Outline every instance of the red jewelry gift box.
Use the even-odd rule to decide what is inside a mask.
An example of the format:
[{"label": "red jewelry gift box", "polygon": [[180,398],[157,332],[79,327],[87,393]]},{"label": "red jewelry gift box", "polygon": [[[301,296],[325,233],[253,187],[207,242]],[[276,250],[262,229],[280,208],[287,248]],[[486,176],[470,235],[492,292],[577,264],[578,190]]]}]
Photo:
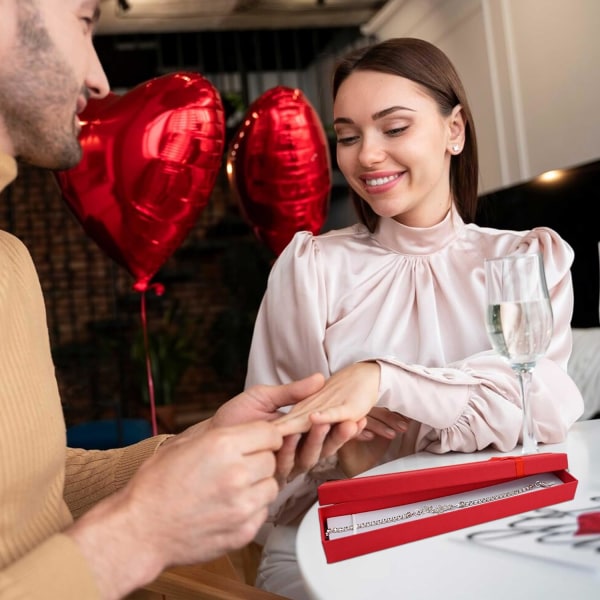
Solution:
[{"label": "red jewelry gift box", "polygon": [[[322,541],[327,561],[331,563],[459,529],[570,500],[574,497],[578,481],[568,472],[568,461],[566,453],[540,453],[521,456],[496,457],[482,461],[395,473],[359,477],[323,483],[318,487],[319,513]],[[345,537],[331,539],[327,532],[329,519],[343,515],[351,515],[395,507],[402,511],[402,506],[423,502],[473,491],[481,492],[485,501],[466,507],[420,517],[416,520],[395,523],[369,531],[356,529]],[[525,493],[517,486],[528,476],[545,474],[556,476],[558,483],[547,487],[536,488]],[[485,498],[485,488],[513,481],[517,491],[503,494],[501,499]]]}]

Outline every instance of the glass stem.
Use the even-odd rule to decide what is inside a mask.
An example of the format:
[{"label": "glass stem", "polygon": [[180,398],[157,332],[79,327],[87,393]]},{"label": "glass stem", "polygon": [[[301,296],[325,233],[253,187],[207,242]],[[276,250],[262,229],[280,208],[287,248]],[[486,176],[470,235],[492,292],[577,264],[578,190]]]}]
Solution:
[{"label": "glass stem", "polygon": [[537,452],[537,442],[534,433],[532,413],[529,400],[529,390],[532,374],[532,368],[521,367],[516,369],[520,387],[523,411],[522,434],[522,454],[529,454]]}]

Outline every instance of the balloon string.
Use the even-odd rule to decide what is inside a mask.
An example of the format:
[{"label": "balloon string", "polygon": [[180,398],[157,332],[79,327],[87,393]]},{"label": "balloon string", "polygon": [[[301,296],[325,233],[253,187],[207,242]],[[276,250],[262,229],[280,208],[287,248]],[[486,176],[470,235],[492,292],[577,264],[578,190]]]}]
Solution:
[{"label": "balloon string", "polygon": [[146,290],[141,291],[141,318],[143,334],[146,361],[146,369],[150,408],[151,417],[152,435],[155,436],[158,432],[155,399],[151,357],[148,334],[147,327],[146,304]]}]

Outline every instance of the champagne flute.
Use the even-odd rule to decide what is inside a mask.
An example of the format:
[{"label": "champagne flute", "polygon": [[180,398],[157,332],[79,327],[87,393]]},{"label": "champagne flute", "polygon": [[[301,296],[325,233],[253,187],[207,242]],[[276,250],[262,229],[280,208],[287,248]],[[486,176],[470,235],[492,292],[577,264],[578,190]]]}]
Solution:
[{"label": "champagne flute", "polygon": [[532,253],[485,259],[485,269],[487,300],[488,305],[486,318],[488,335],[494,350],[506,359],[518,377],[523,411],[522,436],[522,454],[537,453],[537,443],[533,428],[533,420],[529,404],[528,393],[533,370],[538,359],[545,353],[550,342],[553,330],[553,316],[546,281],[542,256],[538,253]]}]

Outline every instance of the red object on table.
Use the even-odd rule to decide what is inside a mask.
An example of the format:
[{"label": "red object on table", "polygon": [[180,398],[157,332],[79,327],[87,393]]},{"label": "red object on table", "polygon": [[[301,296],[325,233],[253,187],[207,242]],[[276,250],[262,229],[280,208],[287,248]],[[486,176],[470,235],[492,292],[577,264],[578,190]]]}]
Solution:
[{"label": "red object on table", "polygon": [[578,528],[575,534],[576,535],[596,534],[600,533],[600,512],[592,512],[590,513],[586,513],[579,515],[577,520],[578,524]]},{"label": "red object on table", "polygon": [[[572,499],[575,495],[577,480],[567,471],[568,462],[566,453],[542,453],[533,455],[496,458],[476,462],[396,473],[359,477],[352,479],[328,482],[319,486],[318,493],[321,536],[327,562],[331,563],[459,529],[468,527]],[[514,480],[516,485],[524,476],[551,473],[559,478],[564,484],[534,490],[528,493],[397,524],[375,530],[360,532],[337,539],[327,539],[327,519],[335,516],[348,515],[404,505],[485,488]]]}]

